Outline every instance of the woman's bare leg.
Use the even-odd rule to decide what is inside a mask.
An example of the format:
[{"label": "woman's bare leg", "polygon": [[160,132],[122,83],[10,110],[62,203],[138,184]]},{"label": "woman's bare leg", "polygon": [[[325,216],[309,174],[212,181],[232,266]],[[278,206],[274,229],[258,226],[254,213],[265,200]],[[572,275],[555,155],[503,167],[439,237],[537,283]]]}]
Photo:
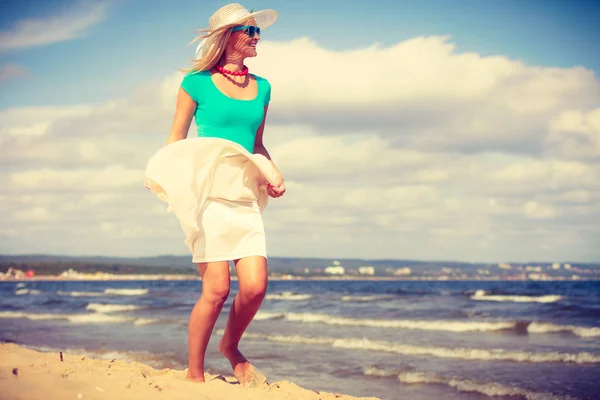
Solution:
[{"label": "woman's bare leg", "polygon": [[191,312],[188,331],[188,366],[187,379],[198,382],[204,382],[204,362],[206,350],[212,331],[224,304],[229,294],[230,288],[230,278],[228,262],[224,261],[222,262],[202,263],[197,265],[202,278],[202,291],[201,296]]},{"label": "woman's bare leg", "polygon": [[267,289],[267,263],[265,258],[260,256],[255,256],[244,258],[236,261],[236,270],[238,278],[239,290],[232,305],[224,335],[219,344],[219,350],[230,362],[235,375],[242,385],[251,385],[263,382],[253,382],[254,379],[262,379],[257,375],[258,371],[250,365],[248,361],[239,350],[239,343],[243,334],[256,314],[262,303]]}]

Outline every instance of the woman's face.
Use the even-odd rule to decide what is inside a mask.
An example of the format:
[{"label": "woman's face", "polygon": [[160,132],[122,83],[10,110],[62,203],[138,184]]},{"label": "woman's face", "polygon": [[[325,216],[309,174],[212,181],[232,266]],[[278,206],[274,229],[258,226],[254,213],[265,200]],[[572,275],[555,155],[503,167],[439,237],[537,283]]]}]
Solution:
[{"label": "woman's face", "polygon": [[[245,28],[245,29],[233,31],[231,35],[227,47],[230,54],[237,54],[242,58],[253,57],[257,56],[256,45],[260,38],[258,32],[253,32],[253,28]],[[256,23],[254,19],[249,19],[242,26],[256,27]],[[250,36],[251,32],[255,35]]]}]

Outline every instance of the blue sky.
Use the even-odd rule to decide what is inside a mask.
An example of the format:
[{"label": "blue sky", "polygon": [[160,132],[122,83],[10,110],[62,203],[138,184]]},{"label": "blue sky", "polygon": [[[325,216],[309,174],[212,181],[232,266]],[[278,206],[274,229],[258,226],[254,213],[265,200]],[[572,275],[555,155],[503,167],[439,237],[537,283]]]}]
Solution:
[{"label": "blue sky", "polygon": [[[251,70],[269,79],[273,88],[265,140],[288,185],[287,195],[270,203],[265,216],[270,254],[285,256],[408,258],[477,261],[549,260],[554,261],[600,261],[600,216],[600,37],[597,21],[600,5],[597,1],[327,1],[256,1],[243,4],[249,9],[275,8],[280,14],[278,22],[263,32],[256,59],[248,60]],[[105,1],[27,0],[4,6],[0,18],[0,218],[5,222],[0,237],[0,253],[99,254],[133,256],[187,253],[177,222],[141,185],[146,161],[164,143],[173,115],[176,91],[195,46],[186,46],[215,10],[227,2],[215,1],[109,0]]]},{"label": "blue sky", "polygon": [[[531,64],[562,67],[583,66],[597,72],[600,68],[600,30],[596,19],[600,12],[600,3],[593,1],[499,1],[487,0],[453,1],[376,1],[362,2],[305,0],[280,2],[254,1],[246,7],[255,9],[274,8],[280,12],[280,20],[263,34],[264,39],[283,41],[306,35],[330,50],[344,50],[363,47],[378,42],[385,46],[419,35],[449,35],[460,51],[473,51],[485,55],[505,55]],[[218,1],[187,1],[165,2],[160,0],[142,1],[77,2],[72,0],[29,1],[17,2],[0,15],[0,29],[4,32],[11,31],[22,19],[37,19],[69,12],[79,7],[106,5],[98,22],[80,32],[83,37],[30,48],[17,48],[0,51],[0,64],[13,63],[26,67],[33,79],[16,80],[3,86],[0,107],[40,104],[67,104],[80,101],[100,101],[108,97],[121,95],[147,79],[155,79],[178,67],[187,67],[187,58],[193,56],[193,46],[185,47],[194,36],[195,29],[204,27],[211,13],[226,2]]]}]

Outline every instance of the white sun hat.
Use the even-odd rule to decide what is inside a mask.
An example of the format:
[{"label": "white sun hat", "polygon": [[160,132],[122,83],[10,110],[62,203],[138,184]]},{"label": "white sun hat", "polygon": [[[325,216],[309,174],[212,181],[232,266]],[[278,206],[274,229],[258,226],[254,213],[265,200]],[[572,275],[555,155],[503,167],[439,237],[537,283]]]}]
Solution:
[{"label": "white sun hat", "polygon": [[207,30],[209,37],[200,42],[196,49],[196,56],[200,57],[204,46],[211,37],[211,33],[223,27],[238,25],[245,22],[247,19],[252,18],[256,21],[256,26],[262,29],[264,29],[273,24],[278,18],[278,14],[275,10],[269,9],[254,12],[249,11],[239,3],[232,3],[219,8],[209,19],[209,26]]}]

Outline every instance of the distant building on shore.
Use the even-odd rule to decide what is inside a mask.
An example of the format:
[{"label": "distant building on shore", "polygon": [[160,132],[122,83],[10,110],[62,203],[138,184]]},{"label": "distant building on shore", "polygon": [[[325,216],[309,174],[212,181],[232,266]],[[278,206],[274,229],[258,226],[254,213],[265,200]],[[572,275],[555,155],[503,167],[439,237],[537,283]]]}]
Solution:
[{"label": "distant building on shore", "polygon": [[411,273],[411,269],[408,267],[403,267],[405,268],[400,268],[395,270],[394,273],[394,275],[399,276],[406,275],[410,275]]},{"label": "distant building on shore", "polygon": [[345,271],[344,267],[340,266],[330,266],[324,269],[326,274],[335,275],[342,275],[346,272]]},{"label": "distant building on shore", "polygon": [[359,274],[364,275],[374,275],[375,271],[375,268],[372,266],[360,266],[358,269]]},{"label": "distant building on shore", "polygon": [[332,275],[344,275],[345,271],[344,267],[340,265],[340,261],[333,261],[333,265],[331,266],[326,267],[324,272],[327,274]]}]

